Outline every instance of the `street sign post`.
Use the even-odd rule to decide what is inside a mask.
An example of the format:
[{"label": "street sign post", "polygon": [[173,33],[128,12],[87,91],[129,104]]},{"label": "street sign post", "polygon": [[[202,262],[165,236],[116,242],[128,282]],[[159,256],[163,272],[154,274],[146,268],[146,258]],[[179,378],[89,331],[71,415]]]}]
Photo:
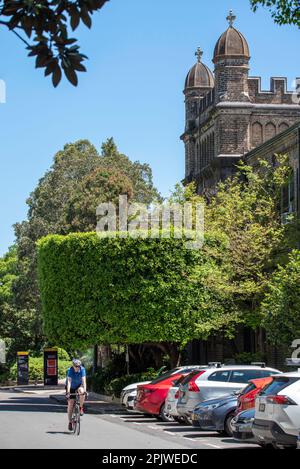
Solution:
[{"label": "street sign post", "polygon": [[29,383],[29,352],[17,352],[17,385],[28,385]]},{"label": "street sign post", "polygon": [[57,385],[58,383],[58,356],[57,349],[55,348],[46,348],[48,349],[44,349],[44,385]]}]

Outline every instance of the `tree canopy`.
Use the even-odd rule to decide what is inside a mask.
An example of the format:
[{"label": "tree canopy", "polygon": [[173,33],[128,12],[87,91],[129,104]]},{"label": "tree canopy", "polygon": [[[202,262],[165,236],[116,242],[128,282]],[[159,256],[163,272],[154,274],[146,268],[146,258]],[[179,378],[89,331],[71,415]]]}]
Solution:
[{"label": "tree canopy", "polygon": [[[61,234],[65,235],[72,232],[86,232],[95,230],[97,221],[96,208],[99,204],[108,201],[117,202],[118,196],[126,194],[129,200],[142,201],[148,204],[161,197],[153,184],[151,166],[137,161],[133,162],[125,155],[119,152],[114,140],[110,138],[103,144],[101,154],[88,140],[82,140],[65,145],[63,149],[56,153],[51,167],[40,180],[27,200],[28,210],[28,218],[15,226],[16,244],[14,250],[13,262],[15,275],[10,293],[13,299],[12,307],[10,305],[11,325],[14,319],[18,321],[17,316],[29,315],[28,325],[33,328],[31,335],[34,339],[38,348],[46,339],[42,331],[40,294],[37,282],[36,249],[36,242],[42,237],[52,234]],[[10,261],[5,258],[5,266]]]},{"label": "tree canopy", "polygon": [[[101,238],[92,233],[63,236],[49,236],[39,241],[39,276],[46,333],[56,342],[60,336],[63,346],[73,341],[77,346],[95,342],[139,344],[144,343],[161,343],[173,346],[181,348],[195,338],[204,339],[219,333],[234,339],[237,326],[243,324],[254,329],[261,327],[263,323],[261,305],[273,274],[278,265],[285,265],[298,233],[298,223],[292,221],[286,225],[282,225],[279,208],[281,191],[289,178],[290,172],[286,157],[278,157],[275,165],[262,160],[256,170],[241,163],[235,176],[219,184],[217,194],[208,202],[196,194],[193,185],[186,188],[177,187],[170,201],[183,204],[187,201],[193,204],[205,203],[205,243],[202,249],[187,249],[184,240],[175,237],[158,239],[122,237],[116,232],[113,236]],[[76,330],[80,315],[84,315],[84,329]]]},{"label": "tree canopy", "polygon": [[252,8],[255,12],[259,6],[267,7],[270,11],[276,23],[281,25],[286,24],[292,24],[296,25],[300,28],[300,13],[299,0],[250,0]]}]

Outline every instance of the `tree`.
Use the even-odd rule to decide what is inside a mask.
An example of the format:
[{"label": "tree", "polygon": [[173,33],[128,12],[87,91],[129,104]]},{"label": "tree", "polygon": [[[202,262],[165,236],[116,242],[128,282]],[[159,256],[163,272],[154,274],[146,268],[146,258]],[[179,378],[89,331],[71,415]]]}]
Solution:
[{"label": "tree", "polygon": [[252,8],[255,12],[259,6],[267,7],[270,11],[276,23],[281,25],[286,24],[292,24],[296,25],[300,28],[300,15],[299,0],[250,0]]},{"label": "tree", "polygon": [[269,341],[275,345],[284,345],[291,346],[293,341],[300,338],[300,317],[299,313],[300,309],[300,250],[294,250],[289,257],[289,262],[283,266],[279,266],[272,276],[268,284],[268,288],[263,301],[262,306],[263,323],[266,330]]},{"label": "tree", "polygon": [[153,182],[152,171],[149,165],[145,163],[141,163],[138,161],[133,162],[125,155],[119,152],[113,138],[109,138],[106,142],[102,144],[101,160],[101,164],[106,167],[114,168],[123,173],[126,174],[133,184],[133,201],[149,205],[155,201],[162,202],[162,197],[154,186]]},{"label": "tree", "polygon": [[33,311],[27,310],[18,310],[14,301],[14,285],[18,278],[16,246],[12,246],[9,250],[7,254],[0,258],[0,338],[5,340],[7,348],[7,362],[15,361],[16,351],[23,349],[28,350],[37,347],[38,341],[38,334],[37,319]]},{"label": "tree", "polygon": [[30,57],[36,57],[36,68],[45,68],[45,76],[52,75],[52,82],[55,87],[59,84],[63,71],[69,82],[76,86],[78,81],[77,72],[87,71],[82,63],[87,57],[79,52],[77,40],[69,36],[69,29],[75,31],[81,22],[90,29],[92,25],[91,16],[102,8],[108,0],[17,0],[0,0],[0,25],[6,27],[21,39],[26,45]]},{"label": "tree", "polygon": [[[81,140],[64,146],[63,150],[56,153],[52,166],[40,180],[37,186],[30,195],[27,201],[28,208],[28,219],[15,225],[17,263],[16,269],[18,274],[13,287],[14,302],[18,311],[28,311],[36,317],[35,330],[34,336],[40,336],[40,343],[44,340],[42,329],[40,295],[37,280],[36,242],[42,237],[52,234],[60,234],[65,235],[72,232],[79,232],[94,231],[96,227],[96,208],[100,203],[108,201],[116,202],[119,195],[127,194],[128,199],[145,200],[150,204],[153,197],[159,194],[153,186],[151,168],[138,162],[131,162],[127,156],[120,154],[112,138],[106,144],[113,146],[114,151],[100,156],[95,147],[88,140]],[[118,161],[122,161],[121,169],[118,168]]]}]

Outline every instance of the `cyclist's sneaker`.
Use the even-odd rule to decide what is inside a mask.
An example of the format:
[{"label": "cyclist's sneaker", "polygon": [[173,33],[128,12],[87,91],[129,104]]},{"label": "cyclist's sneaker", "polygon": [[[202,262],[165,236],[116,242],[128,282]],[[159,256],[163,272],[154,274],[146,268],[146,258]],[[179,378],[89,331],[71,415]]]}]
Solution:
[{"label": "cyclist's sneaker", "polygon": [[69,422],[68,426],[68,430],[71,431],[73,430],[73,426],[72,422]]},{"label": "cyclist's sneaker", "polygon": [[82,406],[80,409],[80,415],[83,416],[84,414],[84,410]]}]

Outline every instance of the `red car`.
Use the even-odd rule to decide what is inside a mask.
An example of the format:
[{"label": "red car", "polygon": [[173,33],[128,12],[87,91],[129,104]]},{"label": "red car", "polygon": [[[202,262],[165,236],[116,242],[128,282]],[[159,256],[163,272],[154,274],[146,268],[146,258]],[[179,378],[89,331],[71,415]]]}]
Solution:
[{"label": "red car", "polygon": [[238,401],[237,414],[244,411],[255,407],[255,399],[257,395],[265,386],[273,381],[273,377],[267,377],[265,378],[249,380],[249,384],[243,391],[242,395],[239,396]]},{"label": "red car", "polygon": [[149,384],[145,385],[139,385],[137,389],[137,395],[135,408],[140,412],[153,415],[162,419],[165,421],[170,421],[171,419],[165,410],[165,402],[169,389],[172,387],[173,383],[183,376],[186,376],[192,372],[197,367],[180,367],[172,370],[160,376]]}]

